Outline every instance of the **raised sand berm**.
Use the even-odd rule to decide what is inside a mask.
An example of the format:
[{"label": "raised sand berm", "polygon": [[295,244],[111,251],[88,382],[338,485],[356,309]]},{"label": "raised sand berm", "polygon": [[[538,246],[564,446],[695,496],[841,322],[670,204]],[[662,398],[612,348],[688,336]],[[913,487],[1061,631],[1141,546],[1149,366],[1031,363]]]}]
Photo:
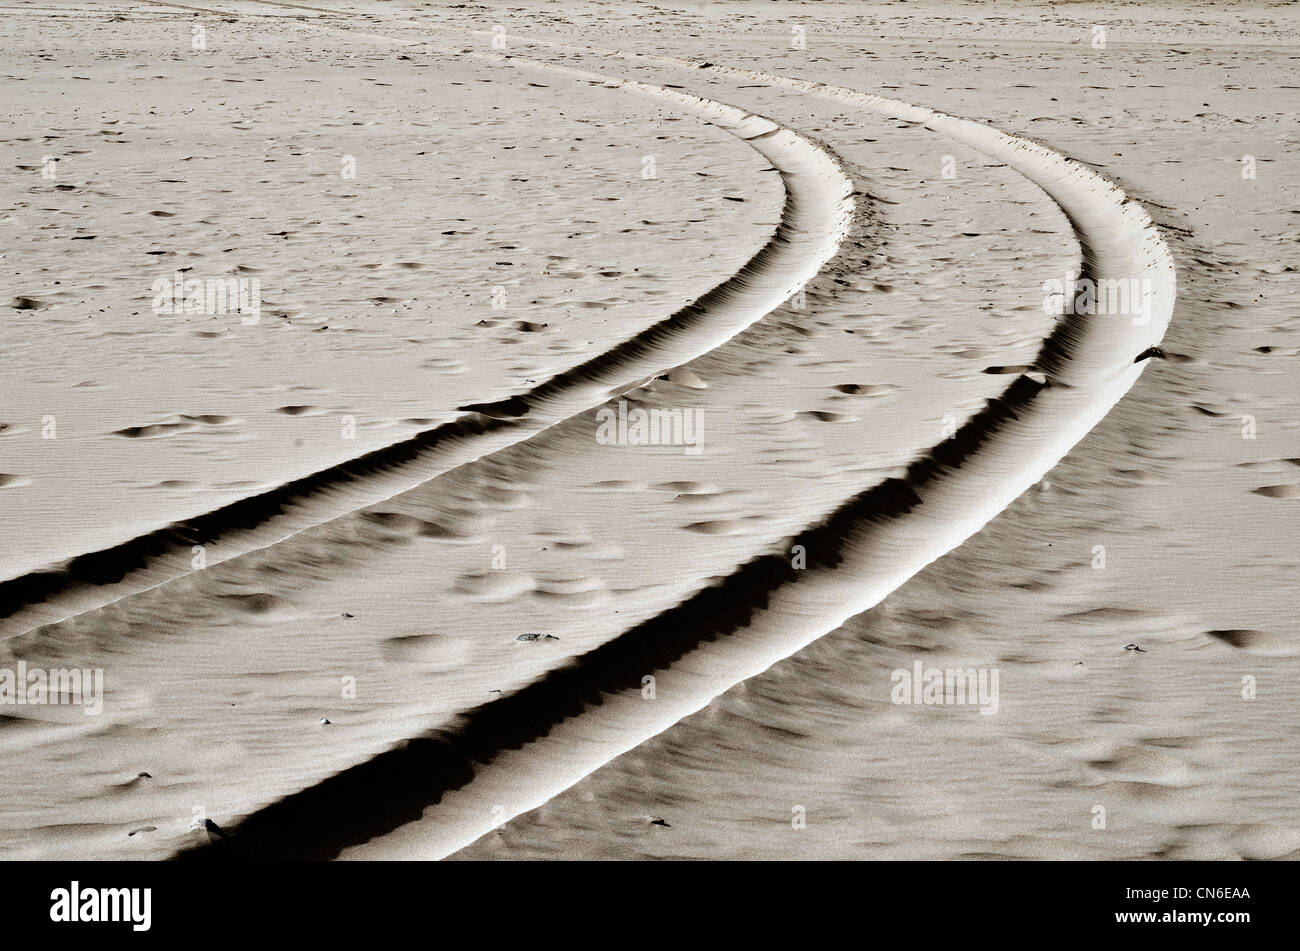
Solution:
[{"label": "raised sand berm", "polygon": [[[844,89],[807,84],[811,92],[847,99],[910,123],[925,124],[1013,167],[1058,202],[1077,233],[1083,256],[1083,279],[1134,280],[1150,290],[1141,316],[1067,314],[1043,346],[1034,373],[1019,376],[1008,391],[899,477],[852,498],[826,520],[789,540],[807,549],[807,568],[795,570],[786,551],[757,557],[714,586],[509,696],[468,712],[455,730],[424,735],[246,818],[227,847],[251,855],[443,857],[515,815],[536,807],[588,773],[701,708],[727,688],[770,667],[879,601],[919,570],[965,540],[1047,472],[1128,390],[1146,366],[1142,354],[1161,340],[1172,313],[1176,271],[1160,234],[1140,206],[1095,173],[1034,142],[924,108]],[[643,694],[644,677],[655,677],[655,700],[648,703]],[[742,70],[739,74],[766,82],[766,75]]]},{"label": "raised sand berm", "polygon": [[[1066,214],[1079,239],[1082,259],[1079,281],[1116,282],[1141,288],[1142,304],[1135,318],[1122,314],[1078,314],[1060,324],[1035,364],[1058,384],[1069,384],[1073,378],[1112,371],[1114,355],[1128,344],[1113,333],[1093,334],[1087,347],[1074,348],[1066,359],[1063,348],[1068,340],[1090,332],[1096,325],[1136,319],[1135,329],[1157,324],[1163,311],[1166,325],[1172,310],[1175,281],[1173,259],[1149,216],[1140,205],[1103,177],[1055,151],[1030,139],[927,107],[853,89],[751,69],[639,51],[576,45],[557,40],[460,28],[397,16],[376,18],[389,24],[459,36],[489,39],[498,37],[511,47],[527,46],[585,53],[603,57],[660,64],[804,92],[867,109],[899,121],[932,129],[1009,165],[1044,191]],[[338,15],[360,15],[342,11],[262,0],[249,0],[263,6],[288,7]],[[463,50],[464,55],[486,55]]]},{"label": "raised sand berm", "polygon": [[[29,663],[107,666],[112,733],[42,735],[41,760],[23,771],[30,789],[49,789],[43,827],[8,846],[17,855],[162,856],[203,836],[183,830],[193,802],[202,802],[222,826],[455,717],[501,691],[514,689],[678,602],[912,461],[939,437],[944,410],[963,420],[1008,381],[979,372],[980,354],[1004,363],[1028,363],[1052,326],[1031,275],[1060,272],[1078,259],[1078,245],[1060,209],[1012,171],[927,132],[867,119],[878,142],[844,157],[859,190],[871,193],[842,248],[810,284],[805,307],[790,302],[736,339],[688,365],[702,390],[659,381],[628,402],[679,400],[708,416],[708,447],[687,473],[666,457],[592,445],[590,412],[395,498],[251,553],[8,642]],[[971,179],[959,187],[924,179],[937,144],[973,161]],[[842,106],[793,94],[780,117],[844,114]],[[714,515],[739,515],[747,528],[739,534],[677,523],[702,519],[701,504]],[[557,522],[593,543],[565,554],[538,523]],[[84,812],[84,797],[103,795],[94,830],[67,826],[59,817]],[[509,550],[511,571],[476,572],[489,540]],[[861,414],[858,422],[819,422],[790,411],[806,405]],[[659,480],[648,492],[591,486],[603,477]],[[592,96],[600,111],[643,109],[639,97]],[[362,690],[340,707],[336,673],[354,675]],[[635,494],[647,494],[631,527],[616,513]],[[521,647],[518,631],[553,631],[562,638]],[[844,396],[845,380],[892,382],[859,388],[886,394]],[[144,766],[168,783],[118,784]],[[506,68],[501,83],[554,81]],[[991,242],[955,235],[973,227],[1003,236]],[[968,249],[991,245],[989,259],[966,262]],[[418,56],[413,61],[426,74],[439,57]],[[530,573],[544,590],[519,591]],[[156,748],[158,724],[167,724],[165,748]],[[745,99],[745,108],[766,114],[766,103]]]},{"label": "raised sand berm", "polygon": [[[650,84],[563,67],[533,64],[566,72],[605,87],[660,99],[709,121],[745,142],[778,169],[785,187],[784,207],[770,239],[743,267],[690,304],[615,347],[506,401],[465,406],[461,417],[355,459],[44,570],[0,582],[0,636],[12,636],[160,585],[195,570],[193,546],[204,545],[207,566],[271,545],[298,532],[394,496],[441,473],[528,438],[717,347],[784,303],[834,256],[854,215],[853,186],[834,156],[818,144],[771,121],[717,101]],[[500,60],[499,54],[468,54]]]}]

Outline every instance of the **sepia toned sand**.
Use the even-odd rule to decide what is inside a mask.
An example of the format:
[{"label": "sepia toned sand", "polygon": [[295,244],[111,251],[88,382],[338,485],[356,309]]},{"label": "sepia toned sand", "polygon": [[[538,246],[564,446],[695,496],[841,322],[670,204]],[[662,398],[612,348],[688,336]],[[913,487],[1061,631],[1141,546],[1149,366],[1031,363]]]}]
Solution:
[{"label": "sepia toned sand", "polygon": [[[122,3],[12,4],[1,12],[9,123],[3,223],[9,344],[0,403],[0,666],[103,668],[103,714],[64,705],[0,707],[0,854],[10,858],[1284,858],[1300,853],[1296,596],[1300,449],[1297,316],[1297,14],[1285,5],[621,3],[424,4]],[[201,278],[258,277],[261,316],[153,313],[151,283],[184,267]],[[998,710],[891,703],[892,673],[915,665],[998,671]],[[1047,313],[1043,285],[1069,273],[1149,282],[1146,317]],[[599,420],[619,407],[698,413],[698,446],[605,445]]]}]

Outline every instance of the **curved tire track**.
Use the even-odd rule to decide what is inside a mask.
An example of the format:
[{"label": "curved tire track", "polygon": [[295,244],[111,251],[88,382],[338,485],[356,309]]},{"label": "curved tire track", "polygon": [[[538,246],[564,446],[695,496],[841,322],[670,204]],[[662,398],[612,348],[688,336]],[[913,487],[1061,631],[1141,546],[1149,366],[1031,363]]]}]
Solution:
[{"label": "curved tire track", "polygon": [[[1142,317],[1066,315],[1042,345],[1033,373],[1022,375],[949,439],[912,464],[907,473],[849,499],[827,518],[789,540],[807,549],[807,569],[794,570],[784,550],[758,555],[720,582],[506,697],[466,712],[454,727],[427,733],[246,817],[229,840],[182,854],[200,857],[307,858],[368,857],[367,843],[383,837],[382,854],[437,858],[450,854],[513,816],[537,807],[595,769],[698,710],[733,685],[763,671],[882,599],[929,563],[961,544],[1050,470],[1125,394],[1146,366],[1142,354],[1160,341],[1172,314],[1176,278],[1171,256],[1153,223],[1138,204],[1094,172],[1035,142],[933,110],[848,89],[650,54],[654,59],[802,90],[932,128],[1013,167],[1058,203],[1077,234],[1083,257],[1082,280],[1135,279],[1150,282]],[[642,697],[642,677],[657,678],[653,703]],[[538,761],[548,766],[540,783]]]},{"label": "curved tire track", "polygon": [[[852,185],[834,155],[812,140],[742,109],[668,88],[545,63],[524,61],[527,65],[655,98],[693,113],[745,142],[778,169],[786,190],[780,219],[770,239],[741,269],[685,307],[620,344],[510,399],[461,407],[464,415],[401,441],[208,512],[186,518],[105,549],[76,556],[56,566],[0,582],[0,637],[13,636],[108,604],[192,573],[192,547],[203,545],[209,566],[275,544],[297,533],[390,498],[447,471],[534,436],[719,346],[781,305],[820,270],[835,253],[846,234],[855,208]],[[472,51],[466,55],[498,61],[519,59]]]}]

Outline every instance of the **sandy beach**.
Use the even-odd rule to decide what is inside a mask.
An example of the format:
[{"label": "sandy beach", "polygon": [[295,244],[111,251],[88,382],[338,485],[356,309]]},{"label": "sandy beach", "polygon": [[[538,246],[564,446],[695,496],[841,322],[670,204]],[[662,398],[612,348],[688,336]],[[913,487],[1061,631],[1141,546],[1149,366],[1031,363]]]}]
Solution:
[{"label": "sandy beach", "polygon": [[1300,600],[1300,315],[1300,15],[1292,3],[539,2],[14,1],[1,8],[9,173],[0,188],[8,346],[0,387],[0,851],[4,859],[1279,859],[1300,857]]}]

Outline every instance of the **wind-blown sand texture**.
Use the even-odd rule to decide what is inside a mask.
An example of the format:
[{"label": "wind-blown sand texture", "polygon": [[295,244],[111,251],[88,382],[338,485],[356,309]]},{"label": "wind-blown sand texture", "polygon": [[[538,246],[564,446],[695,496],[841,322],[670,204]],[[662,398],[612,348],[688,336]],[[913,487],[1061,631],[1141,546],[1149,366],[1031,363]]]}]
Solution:
[{"label": "wind-blown sand texture", "polygon": [[[102,713],[54,703],[0,706],[0,855],[19,858],[962,858],[1279,858],[1300,852],[1295,603],[1300,475],[1296,292],[1298,16],[1284,5],[698,4],[121,3],[109,0],[1,9],[11,114],[4,193],[10,346],[0,416],[0,669],[103,669]],[[155,280],[258,279],[261,313],[157,313]],[[996,673],[994,705],[898,702],[897,678],[919,666]],[[1134,290],[1121,312],[1076,312],[1047,291],[1059,281]],[[674,423],[672,445],[610,444],[641,416]]]}]

